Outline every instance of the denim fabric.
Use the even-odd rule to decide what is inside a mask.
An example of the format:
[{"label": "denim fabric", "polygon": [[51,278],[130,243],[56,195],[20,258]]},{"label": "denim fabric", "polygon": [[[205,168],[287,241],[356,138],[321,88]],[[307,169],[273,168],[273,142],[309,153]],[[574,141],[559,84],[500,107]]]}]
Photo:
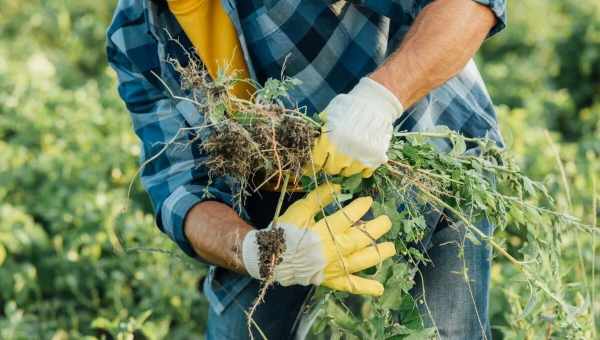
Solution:
[{"label": "denim fabric", "polygon": [[[483,241],[477,245],[464,238],[464,225],[457,224],[443,228],[434,234],[429,241],[428,257],[432,262],[421,267],[415,278],[416,284],[412,292],[426,326],[437,328],[441,339],[491,339],[488,311],[491,253],[490,247]],[[491,235],[492,227],[486,220],[478,224],[478,228],[487,235]]]},{"label": "denim fabric", "polygon": [[[263,339],[261,332],[270,340],[283,339],[293,339],[295,330],[303,310],[302,308],[308,300],[314,286],[297,286],[283,287],[276,284],[268,289],[264,302],[258,305],[252,319],[255,324],[252,328],[254,339]],[[243,289],[236,294],[228,294],[228,296],[235,296],[225,308],[221,309],[222,306],[211,304],[209,311],[206,335],[206,340],[220,340],[224,339],[239,340],[250,339],[247,324],[246,314],[256,299],[260,286],[259,281],[252,279]],[[217,275],[213,280],[213,285],[232,285],[250,279],[221,269],[217,269]]]},{"label": "denim fabric", "polygon": [[[415,278],[416,284],[411,293],[417,304],[425,326],[437,328],[440,338],[446,340],[464,340],[491,339],[488,315],[488,297],[490,277],[491,249],[483,242],[475,244],[465,238],[464,228],[462,224],[449,225],[436,214],[430,214],[427,222],[438,221],[425,238],[421,245],[432,262],[421,266],[419,272]],[[226,271],[222,270],[219,278],[214,278],[212,284],[220,289],[231,286],[232,291],[249,280],[250,284],[245,284],[226,305],[211,303],[209,314],[207,340],[224,339],[244,340],[249,339],[244,311],[248,310],[258,293],[259,286],[256,280]],[[298,286],[289,287],[273,286],[256,312],[255,321],[269,339],[292,339],[298,319],[303,316],[301,307],[310,295],[310,288]],[[491,235],[492,227],[485,219],[476,226],[487,235]],[[254,333],[256,339],[262,338],[258,333]],[[468,272],[468,279],[462,274]],[[208,282],[204,281],[207,289]]]}]

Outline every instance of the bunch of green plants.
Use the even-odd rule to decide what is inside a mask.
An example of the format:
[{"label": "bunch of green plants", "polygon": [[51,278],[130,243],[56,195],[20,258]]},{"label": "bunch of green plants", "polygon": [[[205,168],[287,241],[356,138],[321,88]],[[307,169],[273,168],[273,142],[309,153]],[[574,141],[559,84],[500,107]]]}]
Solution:
[{"label": "bunch of green plants", "polygon": [[[371,178],[363,179],[360,174],[347,178],[308,171],[302,163],[310,159],[310,144],[323,128],[318,120],[305,117],[301,109],[285,107],[288,91],[299,83],[293,79],[269,79],[264,86],[221,72],[213,81],[194,58],[185,66],[173,61],[181,76],[184,89],[206,95],[202,97],[177,98],[192,102],[208,118],[203,126],[192,127],[198,135],[208,136],[198,144],[208,155],[208,161],[204,164],[212,175],[227,176],[235,180],[231,188],[239,198],[238,205],[243,205],[245,196],[260,189],[262,184],[254,185],[250,178],[286,178],[282,188],[277,180],[278,188],[285,193],[290,176],[308,191],[324,182],[342,183],[343,194],[334,202],[341,207],[345,201],[357,195],[371,195],[375,201],[373,211],[376,215],[387,214],[394,225],[385,238],[395,242],[399,255],[373,273],[386,287],[386,293],[381,298],[367,298],[364,302],[368,307],[357,314],[345,305],[345,294],[327,293],[317,295],[316,308],[326,310],[324,303],[338,312],[321,316],[317,333],[326,325],[330,332],[352,338],[358,331],[363,337],[381,339],[429,334],[435,337],[435,329],[424,329],[409,295],[418,268],[429,261],[423,250],[416,246],[427,234],[426,218],[428,213],[437,212],[454,227],[464,232],[464,242],[489,245],[516,269],[536,300],[531,303],[546,309],[557,325],[553,331],[554,335],[577,339],[591,337],[592,319],[589,300],[566,287],[562,277],[560,239],[575,230],[593,234],[593,228],[568,214],[554,209],[553,201],[544,185],[524,175],[506,151],[493,141],[481,138],[469,138],[441,126],[430,131],[410,132],[398,130],[394,133],[388,155],[389,161],[377,169]],[[484,234],[474,224],[486,218],[501,232],[509,226],[525,231],[527,243],[514,257],[503,246],[503,239]],[[287,117],[295,119],[307,133],[295,135],[300,141],[292,146],[282,141],[289,139],[289,129],[278,128]],[[235,98],[228,93],[238,82],[251,82],[257,89],[250,99]],[[228,145],[228,140],[236,140],[235,153]],[[469,283],[468,270],[465,266],[462,276]],[[447,150],[439,147],[441,141],[450,146]],[[217,143],[226,143],[225,147],[216,147]]]},{"label": "bunch of green plants", "polygon": [[[421,265],[429,261],[417,244],[427,232],[426,215],[435,209],[459,229],[464,228],[464,240],[457,245],[462,248],[465,242],[488,245],[518,273],[516,285],[527,285],[530,300],[525,309],[519,312],[522,318],[541,328],[550,317],[553,322],[552,335],[559,338],[586,339],[592,336],[592,300],[586,300],[579,284],[564,279],[564,274],[568,269],[561,266],[562,252],[561,239],[580,232],[590,235],[597,232],[568,214],[556,212],[544,185],[523,175],[506,154],[491,141],[479,140],[479,154],[465,154],[464,142],[470,140],[444,129],[428,133],[396,133],[388,164],[376,171],[372,179],[362,181],[360,177],[338,179],[349,194],[372,194],[376,199],[373,213],[389,215],[393,222],[392,230],[386,237],[394,241],[400,255],[371,274],[383,282],[386,290],[382,298],[368,298],[364,303],[369,308],[355,309],[344,306],[347,295],[329,292],[323,295],[334,312],[325,309],[318,314],[321,318],[316,331],[321,331],[326,323],[332,333],[351,338],[359,334],[358,338],[394,338],[435,336],[435,329],[423,329],[417,314],[415,302],[409,294],[415,283],[415,275]],[[509,226],[523,231],[527,240],[526,245],[513,256],[504,247],[503,231]],[[480,232],[474,224],[484,218],[495,224],[497,236],[489,237]],[[432,145],[431,139],[447,138],[453,141],[453,149],[448,153],[441,153]],[[468,283],[470,279],[466,265],[459,274]],[[531,202],[540,199],[547,203],[545,208]]]}]

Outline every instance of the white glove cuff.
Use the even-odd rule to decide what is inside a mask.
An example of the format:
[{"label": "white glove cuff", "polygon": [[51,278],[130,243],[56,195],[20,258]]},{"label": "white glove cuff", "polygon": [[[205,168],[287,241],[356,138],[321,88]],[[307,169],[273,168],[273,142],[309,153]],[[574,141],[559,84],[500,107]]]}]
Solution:
[{"label": "white glove cuff", "polygon": [[260,275],[259,266],[259,254],[257,241],[256,237],[257,233],[257,230],[250,230],[246,235],[242,243],[242,259],[246,270],[250,276],[257,279],[261,279]]},{"label": "white glove cuff", "polygon": [[388,89],[383,85],[368,77],[363,77],[355,87],[351,90],[349,94],[357,97],[363,100],[373,103],[378,103],[383,106],[385,106],[385,110],[378,110],[378,114],[383,112],[391,114],[390,118],[392,122],[399,118],[404,111],[404,107],[398,98]]},{"label": "white glove cuff", "polygon": [[[306,285],[311,284],[320,284],[324,278],[323,269],[326,263],[322,253],[322,247],[320,237],[316,233],[287,224],[280,225],[285,231],[286,251],[282,254],[283,260],[275,269],[272,278],[283,286],[287,286],[295,284]],[[257,240],[257,235],[260,230],[251,230],[246,235],[242,243],[242,258],[245,268],[249,275],[256,279],[263,280],[260,274],[260,268],[259,250]]]}]

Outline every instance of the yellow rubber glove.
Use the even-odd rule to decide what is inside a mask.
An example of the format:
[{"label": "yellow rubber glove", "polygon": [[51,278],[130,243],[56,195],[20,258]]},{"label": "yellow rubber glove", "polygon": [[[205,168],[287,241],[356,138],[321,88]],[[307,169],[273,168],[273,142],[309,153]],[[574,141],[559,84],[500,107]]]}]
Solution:
[{"label": "yellow rubber glove", "polygon": [[[249,78],[249,74],[235,28],[227,14],[221,6],[221,0],[168,0],[168,6],[192,43],[211,77],[215,79],[220,68],[230,74],[237,73],[238,78],[245,79]],[[238,82],[230,92],[235,97],[248,99],[255,89],[246,82]]]},{"label": "yellow rubber glove", "polygon": [[397,97],[385,87],[372,79],[364,77],[359,82],[349,93],[336,95],[327,106],[321,116],[325,124],[321,136],[317,138],[313,148],[312,155],[313,164],[309,164],[305,169],[305,174],[311,176],[317,171],[322,170],[331,175],[349,176],[360,173],[364,177],[370,177],[376,168],[388,161],[387,152],[390,146],[393,133],[393,124],[401,115],[404,109],[402,104]]},{"label": "yellow rubber glove", "polygon": [[[284,286],[296,284],[305,285],[311,284],[322,285],[334,289],[357,294],[378,296],[383,294],[384,288],[378,281],[357,276],[353,274],[376,265],[395,254],[395,248],[393,242],[384,242],[373,246],[373,242],[389,231],[392,223],[387,216],[383,215],[364,223],[359,220],[371,208],[372,200],[369,196],[356,199],[345,207],[319,221],[315,221],[315,216],[334,200],[335,194],[340,192],[340,186],[324,184],[320,186],[305,197],[291,205],[277,221],[277,225],[284,230],[286,248],[281,263],[276,266],[273,273],[274,280]],[[258,257],[258,246],[256,242],[256,231],[250,231],[243,242],[243,258],[246,269],[251,276],[260,279]]]},{"label": "yellow rubber glove", "polygon": [[[366,165],[359,161],[354,159],[340,151],[331,141],[327,132],[327,125],[325,125],[321,134],[316,140],[312,148],[311,161],[313,162],[305,166],[304,170],[304,174],[312,177],[321,170],[331,175],[339,174],[345,177],[351,176],[360,172],[363,178],[371,177],[375,169]],[[320,115],[321,120],[326,122],[327,113],[323,111]]]}]

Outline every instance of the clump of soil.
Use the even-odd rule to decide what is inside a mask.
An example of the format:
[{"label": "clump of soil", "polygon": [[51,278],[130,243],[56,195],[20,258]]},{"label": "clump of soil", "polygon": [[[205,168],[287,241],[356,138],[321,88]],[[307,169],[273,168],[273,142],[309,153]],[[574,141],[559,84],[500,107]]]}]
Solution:
[{"label": "clump of soil", "polygon": [[276,134],[278,139],[278,143],[287,151],[283,153],[283,164],[289,164],[290,169],[294,171],[298,171],[310,161],[310,153],[314,140],[319,136],[319,131],[314,125],[310,125],[300,118],[292,116],[283,116],[277,128]]},{"label": "clump of soil", "polygon": [[222,125],[218,126],[206,141],[201,145],[208,155],[208,159],[205,164],[208,168],[211,175],[222,176],[227,175],[242,179],[251,176],[258,161],[256,158],[260,151],[260,147],[253,139],[249,132],[239,124],[233,121],[225,121]]},{"label": "clump of soil", "polygon": [[241,124],[232,119],[225,119],[215,127],[210,137],[201,145],[208,158],[205,164],[211,174],[219,176],[226,175],[237,179],[239,183],[249,183],[248,178],[259,178],[253,183],[262,183],[261,179],[274,178],[281,178],[284,173],[290,173],[294,178],[298,178],[301,174],[303,166],[310,161],[310,153],[313,142],[319,134],[319,129],[305,118],[298,115],[286,113],[280,116],[265,115],[248,123]]},{"label": "clump of soil", "polygon": [[286,78],[280,80],[270,79],[262,86],[252,83],[256,87],[254,95],[248,99],[240,98],[230,95],[230,91],[238,81],[245,81],[225,72],[219,73],[216,79],[212,79],[199,59],[191,55],[185,64],[173,59],[169,60],[180,76],[181,86],[189,100],[205,115],[206,125],[197,128],[210,130],[209,136],[200,141],[201,148],[208,158],[202,165],[208,168],[209,176],[228,176],[235,179],[236,195],[243,199],[251,191],[246,187],[253,184],[257,187],[269,182],[277,189],[285,174],[290,174],[294,182],[302,175],[302,169],[310,160],[310,151],[315,139],[320,134],[320,125],[310,119],[298,108],[288,108],[283,103],[289,89],[297,83],[294,79]]},{"label": "clump of soil", "polygon": [[259,273],[262,279],[266,279],[270,278],[274,269],[282,260],[282,256],[286,249],[284,233],[283,229],[278,227],[274,227],[270,229],[257,232],[257,242],[259,250]]}]

